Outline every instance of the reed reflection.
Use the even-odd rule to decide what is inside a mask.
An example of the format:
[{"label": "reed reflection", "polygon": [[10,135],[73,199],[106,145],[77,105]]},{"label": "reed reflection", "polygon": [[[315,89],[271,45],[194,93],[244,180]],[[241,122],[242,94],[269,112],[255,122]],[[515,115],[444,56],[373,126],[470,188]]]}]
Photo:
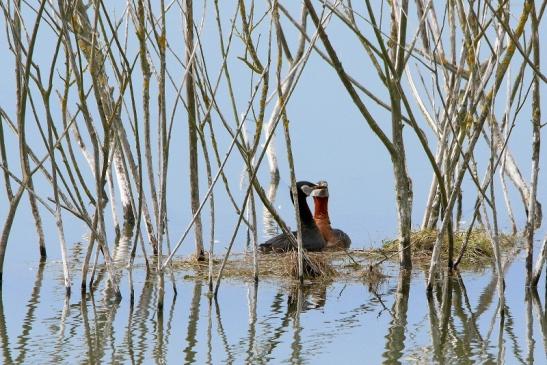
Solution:
[{"label": "reed reflection", "polygon": [[385,351],[383,355],[386,363],[392,363],[399,364],[403,354],[405,346],[405,335],[407,323],[408,302],[410,289],[411,273],[406,270],[400,270],[399,273],[395,299],[395,302],[392,309],[392,317],[386,338]]},{"label": "reed reflection", "polygon": [[[475,357],[480,359],[481,362],[493,363],[503,361],[502,355],[504,351],[503,332],[505,325],[505,317],[498,315],[502,312],[499,299],[496,308],[494,308],[488,329],[485,335],[481,334],[479,324],[480,315],[472,308],[463,279],[459,273],[455,275],[451,275],[453,284],[454,298],[453,302],[454,308],[452,315],[449,341],[445,342],[451,346],[450,351],[455,356],[466,357],[470,359]],[[495,341],[490,339],[493,332],[499,319],[497,347],[501,352],[495,354],[488,352],[488,347]],[[486,296],[480,297],[489,300],[491,309],[493,294],[491,297]],[[485,307],[485,302],[479,302],[478,308]],[[493,280],[497,285],[497,278],[493,275]],[[456,318],[460,321],[456,325]]]},{"label": "reed reflection", "polygon": [[64,343],[66,338],[71,337],[71,333],[69,336],[65,337],[65,330],[68,326],[68,319],[70,316],[70,296],[65,295],[64,299],[64,303],[60,319],[60,323],[56,341],[54,346],[54,350],[52,354],[52,358],[51,363],[61,363],[64,358]]},{"label": "reed reflection", "polygon": [[530,292],[531,297],[534,305],[534,308],[542,335],[543,343],[543,349],[545,354],[547,354],[547,315],[544,310],[542,306],[540,298],[536,288],[532,288]]},{"label": "reed reflection", "polygon": [[[327,292],[330,282],[318,282],[314,283],[293,286],[288,298],[288,305],[287,312],[293,319],[293,326],[294,330],[291,359],[293,363],[298,363],[306,357],[303,350],[301,333],[303,329],[300,320],[301,314],[311,310],[316,310],[324,308],[327,300]],[[321,342],[325,341],[328,337],[323,336],[327,333],[320,332],[316,337],[317,339],[321,338]],[[347,318],[343,317],[339,319],[339,323],[346,323]]]},{"label": "reed reflection", "polygon": [[318,309],[324,307],[326,303],[327,291],[328,284],[318,282],[316,283],[294,284],[290,289],[287,300],[287,313],[292,316],[305,312],[312,309]]},{"label": "reed reflection", "polygon": [[291,353],[289,361],[293,364],[301,364],[302,362],[301,353],[302,355],[302,335],[301,337],[302,327],[300,321],[301,314],[304,309],[305,305],[305,296],[304,291],[301,285],[298,285],[295,293],[289,297],[288,313],[290,313],[292,317],[293,321],[293,331],[291,345]]},{"label": "reed reflection", "polygon": [[[428,305],[430,312],[430,324],[434,361],[440,363],[449,363],[457,359],[466,359],[479,358],[481,362],[497,362],[492,354],[488,353],[488,340],[483,339],[477,323],[479,315],[472,309],[463,280],[459,274],[453,273],[445,273],[442,282],[442,287],[437,286],[437,302],[434,297],[429,298]],[[497,309],[492,318],[489,334],[491,333],[495,321]],[[487,295],[480,297],[491,303],[492,296]],[[477,307],[488,308],[484,302]],[[439,314],[441,320],[436,320]]]},{"label": "reed reflection", "polygon": [[[256,346],[257,350],[255,357],[256,362],[260,364],[265,363],[272,359],[271,355],[274,350],[281,341],[281,337],[287,330],[289,322],[288,318],[289,318],[287,311],[283,312],[284,293],[280,290],[275,295],[269,309],[270,317],[277,319],[277,318],[281,318],[281,323],[277,326],[275,326],[269,321],[263,324],[263,331],[267,334],[259,340]],[[248,357],[252,355],[251,353]]]},{"label": "reed reflection", "polygon": [[[489,357],[486,349],[488,345],[487,340],[485,340],[480,332],[479,326],[477,322],[477,316],[471,306],[465,285],[461,276],[458,272],[451,280],[453,283],[453,293],[454,297],[453,302],[454,307],[452,315],[455,318],[450,322],[454,322],[454,319],[458,318],[461,329],[457,340],[461,342],[458,346],[464,349],[469,354],[478,349],[482,357]],[[503,317],[500,324],[503,329]],[[489,327],[493,328],[494,321],[491,321],[492,325]],[[451,327],[456,327],[453,323]],[[494,314],[493,320],[496,318]],[[497,308],[495,312],[499,311]]]},{"label": "reed reflection", "polygon": [[153,307],[155,303],[154,296],[155,280],[149,276],[145,281],[141,292],[138,298],[134,313],[132,319],[138,325],[127,335],[136,338],[136,364],[142,364],[146,358],[146,352],[148,344],[148,334],[152,332],[149,325],[152,320],[150,317],[153,315]]},{"label": "reed reflection", "polygon": [[35,327],[36,315],[36,310],[40,302],[40,297],[43,280],[45,261],[40,261],[37,269],[33,288],[29,299],[26,305],[26,312],[23,319],[21,333],[17,338],[17,349],[20,351],[14,361],[12,356],[5,313],[4,314],[3,291],[0,291],[0,339],[2,351],[2,363],[9,364],[17,363],[18,364],[24,362],[28,351],[29,341],[31,338],[31,330]]},{"label": "reed reflection", "polygon": [[14,364],[11,356],[10,344],[7,327],[6,320],[4,312],[3,295],[3,291],[0,291],[0,343],[2,351],[2,363],[7,364]]},{"label": "reed reflection", "polygon": [[[531,324],[527,329],[527,347],[526,359],[523,355],[522,345],[514,331],[515,325],[510,306],[505,302],[504,311],[500,306],[501,302],[496,294],[497,274],[493,271],[491,279],[483,289],[475,307],[471,304],[463,278],[459,273],[443,275],[442,286],[439,282],[434,287],[434,291],[428,298],[429,320],[431,343],[430,347],[421,351],[413,353],[409,356],[424,360],[422,356],[433,356],[428,361],[436,363],[467,363],[471,362],[490,363],[505,363],[508,357],[522,363],[534,363],[533,333]],[[529,303],[526,308],[527,324],[531,323],[532,307]],[[506,354],[507,340],[511,344],[512,356]],[[531,296],[530,303],[534,301]]]},{"label": "reed reflection", "polygon": [[533,334],[533,321],[532,304],[532,300],[531,289],[527,287],[525,296],[526,312],[526,337],[527,351],[526,364],[533,364],[534,362],[535,340]]},{"label": "reed reflection", "polygon": [[155,335],[156,341],[154,342],[153,355],[157,363],[161,363],[165,356],[164,348],[163,344],[164,340],[164,299],[165,295],[164,286],[164,276],[163,272],[156,274],[157,278],[157,293],[156,308],[157,306],[155,325]]},{"label": "reed reflection", "polygon": [[[249,325],[248,336],[245,340],[248,344],[246,351],[246,358],[245,363],[252,364],[262,364],[267,363],[275,359],[274,352],[279,346],[290,345],[290,356],[287,361],[291,363],[301,363],[305,360],[302,337],[303,326],[301,324],[301,314],[307,311],[322,308],[326,302],[327,288],[328,284],[316,282],[301,285],[296,283],[287,289],[279,289],[270,305],[267,318],[259,322],[256,315],[257,286],[250,287],[249,296]],[[262,336],[258,335],[257,325],[260,325]],[[289,335],[289,343],[285,342],[284,335]],[[279,321],[279,325],[273,325],[273,321]],[[282,306],[285,301],[286,307]]]},{"label": "reed reflection", "polygon": [[163,340],[164,344],[163,346],[165,350],[162,353],[166,360],[167,355],[167,351],[169,347],[170,340],[172,335],[173,324],[175,324],[176,323],[174,319],[175,313],[177,295],[175,291],[172,299],[169,311],[169,314],[166,325],[165,335]]},{"label": "reed reflection", "polygon": [[245,363],[250,364],[254,362],[253,358],[256,353],[256,349],[255,345],[256,341],[257,311],[258,282],[253,281],[253,282],[248,284],[247,289],[248,316],[249,320],[248,329],[248,336]]},{"label": "reed reflection", "polygon": [[[127,351],[128,356],[129,360],[132,364],[136,363],[134,347],[133,335],[134,325],[133,317],[134,311],[134,298],[132,297],[130,301],[126,330],[124,335],[123,346]],[[134,290],[132,281],[130,279],[131,290],[133,296],[133,290]],[[131,271],[129,271],[129,275],[131,275]]]},{"label": "reed reflection", "polygon": [[200,305],[202,293],[202,288],[203,284],[202,280],[198,279],[194,282],[194,286],[193,293],[189,313],[188,325],[187,329],[186,338],[187,346],[183,349],[184,357],[184,362],[187,364],[195,362],[196,352],[194,349],[196,345],[197,341],[197,336],[199,316]]},{"label": "reed reflection", "polygon": [[[436,282],[424,308],[411,308],[410,291],[413,281],[410,274],[402,272],[382,289],[386,292],[358,300],[355,306],[340,308],[336,302],[346,303],[348,290],[326,283],[312,283],[276,286],[268,303],[264,299],[266,291],[253,281],[233,287],[233,294],[247,295],[246,302],[239,308],[229,308],[232,303],[227,296],[224,301],[202,301],[206,275],[198,275],[191,281],[184,281],[182,295],[189,297],[189,306],[176,305],[176,295],[167,289],[163,309],[157,306],[160,290],[157,276],[148,277],[141,283],[135,281],[135,302],[114,300],[108,290],[98,290],[90,293],[71,305],[68,298],[63,302],[57,290],[54,295],[59,301],[52,312],[43,317],[44,308],[50,308],[45,301],[50,288],[44,266],[40,265],[35,273],[34,286],[24,306],[18,323],[11,322],[4,301],[0,301],[0,364],[33,363],[38,359],[51,363],[83,362],[92,364],[105,363],[129,363],[133,364],[166,363],[173,354],[187,363],[234,363],[261,364],[274,362],[301,363],[310,362],[336,346],[340,335],[352,334],[353,329],[367,327],[378,312],[392,315],[386,331],[383,356],[384,363],[402,363],[416,359],[429,363],[542,363],[538,356],[547,350],[547,322],[544,305],[537,291],[530,291],[516,315],[506,303],[505,316],[500,316],[501,310],[496,290],[496,273],[479,288],[473,288],[473,294],[468,295],[465,281],[460,274],[444,275]],[[223,321],[223,314],[243,316],[248,322],[234,331],[234,321]],[[428,328],[431,336],[417,346],[416,341],[421,341]],[[101,289],[108,286],[108,280],[102,280]],[[54,290],[63,285],[53,280]],[[186,328],[180,328],[180,322],[187,322]],[[388,304],[387,297],[392,298],[393,304]]]},{"label": "reed reflection", "polygon": [[227,357],[223,362],[230,364],[234,363],[234,355],[229,344],[228,340],[223,324],[222,320],[221,307],[217,299],[214,300],[216,314],[217,324],[217,332],[222,342],[224,351]]},{"label": "reed reflection", "polygon": [[511,345],[513,355],[515,356],[519,363],[524,364],[526,363],[523,357],[522,350],[520,346],[520,338],[514,333],[515,327],[515,322],[510,308],[506,306],[505,315],[505,319],[506,317],[505,323],[504,330],[507,337]]},{"label": "reed reflection", "polygon": [[115,245],[113,251],[113,263],[121,265],[127,265],[129,258],[130,248],[132,248],[133,229],[133,225],[129,224],[124,224],[121,232],[116,236]]},{"label": "reed reflection", "polygon": [[452,292],[453,288],[452,281],[452,274],[445,274],[443,282],[441,300],[441,351],[443,350],[444,346],[447,341],[447,337],[449,328],[449,324],[451,324],[452,320]]},{"label": "reed reflection", "polygon": [[19,349],[19,353],[15,361],[17,363],[24,363],[28,348],[28,342],[31,337],[30,334],[35,324],[36,317],[35,314],[37,308],[40,301],[40,295],[42,286],[45,263],[44,261],[40,261],[38,268],[37,268],[34,285],[29,299],[26,306],[26,313],[23,320],[21,333],[17,339],[17,348]]},{"label": "reed reflection", "polygon": [[[116,352],[114,334],[114,323],[116,315],[120,305],[118,300],[111,301],[109,296],[105,296],[98,305],[95,299],[95,294],[91,293],[87,298],[86,304],[90,306],[93,316],[92,325],[88,327],[92,330],[88,333],[92,341],[88,341],[92,346],[90,353],[94,363],[112,362],[114,358],[106,359],[109,350],[113,357]],[[83,320],[89,321],[89,317],[86,315]],[[83,297],[81,302],[84,302]]]},{"label": "reed reflection", "polygon": [[212,353],[213,355],[213,346],[212,341],[213,337],[212,330],[212,315],[213,307],[212,302],[212,298],[211,295],[208,299],[207,325],[207,349],[206,364],[211,365],[213,362]]}]

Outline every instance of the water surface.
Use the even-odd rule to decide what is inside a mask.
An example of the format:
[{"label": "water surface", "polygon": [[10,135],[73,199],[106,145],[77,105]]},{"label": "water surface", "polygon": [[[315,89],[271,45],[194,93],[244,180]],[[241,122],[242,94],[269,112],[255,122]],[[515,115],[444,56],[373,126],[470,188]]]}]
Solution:
[{"label": "water surface", "polygon": [[[506,270],[507,283],[505,317],[501,319],[495,276],[490,269],[439,278],[430,297],[425,293],[425,274],[417,268],[407,277],[388,265],[383,269],[391,276],[382,284],[373,288],[362,282],[307,283],[302,287],[288,281],[263,280],[256,285],[251,281],[231,279],[223,281],[217,301],[209,299],[207,283],[190,272],[175,272],[176,296],[170,278],[167,274],[163,311],[158,309],[158,287],[155,275],[146,279],[144,267],[137,267],[133,272],[134,302],[130,300],[127,271],[121,277],[122,301],[113,300],[100,275],[97,290],[83,298],[78,290],[65,301],[60,261],[50,261],[43,265],[33,263],[10,265],[17,270],[18,280],[6,281],[0,303],[0,324],[1,364],[36,363],[129,363],[134,364],[163,363],[250,363],[320,363],[331,364],[342,359],[346,363],[472,363],[545,364],[547,347],[546,297],[543,278],[537,293],[523,290],[523,261],[520,256]],[[79,250],[73,250],[73,260],[77,265]]]}]

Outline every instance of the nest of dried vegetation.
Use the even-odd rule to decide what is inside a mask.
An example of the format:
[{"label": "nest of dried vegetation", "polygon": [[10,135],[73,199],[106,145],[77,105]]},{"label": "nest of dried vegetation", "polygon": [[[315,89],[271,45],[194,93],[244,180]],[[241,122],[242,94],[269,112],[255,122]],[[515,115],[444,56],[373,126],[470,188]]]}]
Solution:
[{"label": "nest of dried vegetation", "polygon": [[[305,257],[304,264],[304,279],[318,281],[330,281],[334,279],[342,281],[364,281],[368,283],[383,280],[387,277],[382,273],[379,265],[372,264],[383,257],[374,250],[353,250],[348,252],[308,252]],[[282,280],[292,281],[298,279],[298,256],[296,251],[286,253],[277,253],[261,254],[257,255],[258,263],[258,275],[260,279]],[[247,280],[253,280],[253,257],[251,252],[247,254],[235,254],[231,255],[224,269],[223,277],[228,279]],[[177,259],[172,262],[172,269],[178,271],[188,271],[187,277],[201,277],[206,278],[208,274],[208,262],[191,259]],[[221,259],[215,259],[213,263],[215,278],[222,263]],[[371,271],[375,275],[370,275]]]},{"label": "nest of dried vegetation", "polygon": [[[305,255],[304,266],[304,279],[318,281],[359,281],[375,287],[383,282],[390,276],[384,273],[385,265],[397,268],[398,252],[398,244],[396,240],[386,241],[381,249],[364,249],[344,251],[309,252]],[[292,281],[298,278],[298,257],[296,251],[286,253],[271,253],[258,255],[258,275],[261,280]],[[492,245],[486,231],[476,230],[471,233],[467,248],[459,267],[477,269],[491,264],[494,256]],[[436,238],[436,230],[413,231],[412,238],[413,263],[419,266],[428,265]],[[224,269],[223,278],[241,280],[253,280],[254,276],[252,253],[231,255]],[[200,277],[207,278],[208,272],[208,262],[191,259],[177,259],[172,262],[172,268],[176,271],[185,271],[187,277]],[[501,235],[500,240],[502,252],[506,252],[515,245],[516,236]],[[465,239],[466,232],[459,232],[455,234],[454,251],[456,257]],[[219,257],[213,261],[215,279],[222,263]],[[442,246],[441,259],[447,259],[447,240],[446,236]]]},{"label": "nest of dried vegetation", "polygon": [[[488,265],[494,260],[494,251],[489,235],[483,230],[476,229],[471,232],[468,240],[467,247],[461,261],[461,266],[468,267],[474,267]],[[437,230],[421,230],[412,232],[411,238],[413,262],[417,264],[428,264],[430,259],[437,236]],[[515,245],[517,237],[513,235],[509,235],[501,234],[499,238],[502,254]],[[467,231],[459,231],[454,234],[454,259],[458,255],[467,235]],[[398,240],[391,240],[385,242],[381,250],[386,255],[397,252],[398,248]],[[448,257],[448,237],[446,234],[442,241],[441,259],[444,260]]]}]

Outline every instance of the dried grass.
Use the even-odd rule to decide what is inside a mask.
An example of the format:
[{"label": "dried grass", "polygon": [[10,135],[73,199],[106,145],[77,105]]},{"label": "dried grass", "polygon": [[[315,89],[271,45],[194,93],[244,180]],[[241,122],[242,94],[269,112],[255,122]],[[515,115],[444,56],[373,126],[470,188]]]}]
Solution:
[{"label": "dried grass", "polygon": [[[380,257],[377,252],[370,250],[354,250],[347,254],[343,252],[319,252],[307,253],[308,260],[304,262],[304,275],[306,280],[321,281],[329,281],[335,279],[341,281],[363,281],[363,268],[369,266]],[[298,278],[298,264],[296,251],[286,253],[276,253],[258,255],[259,279],[270,279],[278,281],[293,281]],[[253,274],[252,255],[238,254],[233,254],[227,262],[223,276],[228,279],[247,280],[253,280]],[[188,279],[198,277],[207,278],[208,270],[208,263],[190,258],[184,259],[175,259],[172,263],[173,270],[187,272],[184,277]],[[217,257],[214,261],[214,275],[216,275],[221,264],[221,259]],[[353,258],[349,259],[348,254]]]},{"label": "dried grass", "polygon": [[[329,278],[336,276],[336,270],[331,265],[327,256],[323,253],[308,253],[303,262],[304,279]],[[298,268],[298,252],[290,252],[286,261],[286,270],[289,275],[295,279],[299,277]]]},{"label": "dried grass", "polygon": [[[315,282],[328,281],[352,281],[363,282],[372,286],[377,286],[384,282],[390,276],[383,271],[398,270],[397,240],[387,241],[381,249],[362,249],[346,251],[309,252],[304,267],[304,275],[306,280],[311,280]],[[297,252],[273,253],[258,255],[259,279],[293,282],[298,276]],[[476,230],[472,233],[460,267],[474,269],[481,268],[491,263],[493,258],[492,246],[487,234],[480,230]],[[436,236],[436,231],[431,230],[413,232],[412,239],[413,263],[417,266],[428,265]],[[247,281],[253,280],[253,263],[251,254],[232,254],[224,270],[224,278]],[[208,272],[208,261],[196,261],[193,257],[185,259],[175,259],[172,263],[173,271],[185,271],[185,278],[207,278]],[[515,245],[515,237],[504,235],[499,238],[502,246],[502,252],[506,252]],[[465,238],[465,232],[458,232],[455,236],[455,254],[457,254]],[[219,257],[214,259],[214,275],[216,276],[222,261]],[[447,258],[447,243],[443,242],[442,258]]]},{"label": "dried grass", "polygon": [[[466,250],[464,253],[461,264],[468,267],[471,266],[490,264],[494,258],[494,253],[491,241],[487,233],[483,230],[476,229],[471,232]],[[432,251],[437,237],[437,230],[420,230],[412,232],[411,237],[413,261],[417,264],[421,264],[430,260]],[[466,235],[466,231],[462,231],[454,233],[454,255],[457,256],[465,240]],[[500,237],[501,250],[503,252],[515,245],[516,240],[515,236],[502,234]],[[381,251],[386,255],[398,251],[398,242],[396,239],[385,242]],[[441,258],[446,259],[448,255],[448,235],[444,236],[442,244]]]}]

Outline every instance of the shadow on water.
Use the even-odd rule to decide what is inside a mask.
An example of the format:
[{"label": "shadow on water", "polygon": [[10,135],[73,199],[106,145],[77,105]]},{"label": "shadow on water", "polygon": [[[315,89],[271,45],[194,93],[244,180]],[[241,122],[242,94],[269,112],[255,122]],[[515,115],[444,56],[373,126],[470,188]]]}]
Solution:
[{"label": "shadow on water", "polygon": [[[39,362],[62,363],[130,363],[135,364],[180,362],[189,363],[229,363],[263,364],[272,362],[311,363],[344,347],[348,337],[363,342],[363,331],[378,334],[379,343],[368,349],[378,362],[397,364],[410,362],[447,364],[496,363],[544,363],[539,357],[547,351],[547,322],[545,307],[537,291],[527,291],[524,302],[506,301],[505,315],[501,317],[495,273],[478,288],[476,278],[458,274],[444,275],[436,282],[432,294],[426,298],[418,275],[401,272],[373,293],[360,283],[308,283],[304,285],[286,285],[266,283],[238,282],[224,290],[229,291],[221,302],[209,298],[203,290],[204,282],[199,278],[180,281],[182,300],[167,290],[164,307],[158,307],[159,285],[156,277],[139,277],[135,286],[135,302],[112,300],[107,290],[95,291],[73,303],[52,301],[51,292],[58,293],[63,284],[47,281],[49,269],[42,263],[36,270],[33,287],[21,313],[22,319],[17,321],[5,312],[14,302],[11,298],[6,308],[6,297],[0,299],[0,332],[1,364],[17,364]],[[348,360],[362,360],[362,350],[344,353]],[[509,304],[520,307],[515,310],[525,315],[515,315]],[[473,295],[468,294],[466,282],[473,287]]]}]

